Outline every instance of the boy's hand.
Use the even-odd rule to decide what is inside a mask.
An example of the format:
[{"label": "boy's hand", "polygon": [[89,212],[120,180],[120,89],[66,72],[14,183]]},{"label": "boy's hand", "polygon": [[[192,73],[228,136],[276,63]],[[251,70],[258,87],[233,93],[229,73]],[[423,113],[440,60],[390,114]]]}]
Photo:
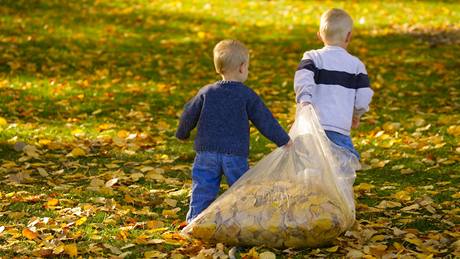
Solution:
[{"label": "boy's hand", "polygon": [[290,138],[289,142],[284,145],[283,148],[290,148],[293,144],[292,140]]},{"label": "boy's hand", "polygon": [[357,129],[359,127],[360,121],[360,117],[356,116],[353,116],[352,121],[352,127],[353,129]]}]

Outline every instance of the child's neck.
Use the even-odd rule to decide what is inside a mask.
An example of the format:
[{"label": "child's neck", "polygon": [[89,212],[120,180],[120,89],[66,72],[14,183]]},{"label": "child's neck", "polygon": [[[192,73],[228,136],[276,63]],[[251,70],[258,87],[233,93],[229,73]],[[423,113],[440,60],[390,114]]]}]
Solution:
[{"label": "child's neck", "polygon": [[221,75],[223,81],[231,81],[242,82],[242,81],[239,76],[231,75]]},{"label": "child's neck", "polygon": [[348,43],[347,42],[343,42],[343,43],[334,44],[330,44],[324,43],[325,46],[329,46],[340,47],[346,50],[347,50]]}]

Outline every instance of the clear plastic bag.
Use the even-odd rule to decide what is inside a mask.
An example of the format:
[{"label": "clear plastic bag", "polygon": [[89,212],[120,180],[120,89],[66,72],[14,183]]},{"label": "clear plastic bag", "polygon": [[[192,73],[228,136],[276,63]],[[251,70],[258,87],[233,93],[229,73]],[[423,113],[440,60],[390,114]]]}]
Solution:
[{"label": "clear plastic bag", "polygon": [[355,219],[355,210],[352,186],[355,178],[355,172],[359,167],[359,161],[352,153],[330,142],[322,129],[313,107],[309,105],[304,107],[298,106],[295,121],[289,133],[294,144],[289,148],[278,148],[261,160],[214,202],[183,229],[182,234],[210,243],[221,242],[231,245],[252,246],[262,245],[279,248],[286,247],[316,247],[328,244],[353,224]]}]

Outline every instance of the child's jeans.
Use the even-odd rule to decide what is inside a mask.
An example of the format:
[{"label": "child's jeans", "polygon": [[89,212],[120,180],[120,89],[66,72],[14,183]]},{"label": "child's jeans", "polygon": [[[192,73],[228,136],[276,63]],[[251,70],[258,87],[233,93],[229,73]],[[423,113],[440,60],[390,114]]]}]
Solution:
[{"label": "child's jeans", "polygon": [[358,159],[360,159],[360,155],[359,154],[354,147],[352,143],[351,137],[332,131],[328,131],[326,130],[325,132],[327,136],[331,141],[337,145],[346,149],[353,153]]},{"label": "child's jeans", "polygon": [[211,152],[200,152],[196,155],[192,170],[192,190],[190,202],[190,207],[186,219],[188,223],[192,220],[212,203],[216,198],[219,192],[222,173],[224,174],[230,186],[240,178],[249,168],[247,157]]}]

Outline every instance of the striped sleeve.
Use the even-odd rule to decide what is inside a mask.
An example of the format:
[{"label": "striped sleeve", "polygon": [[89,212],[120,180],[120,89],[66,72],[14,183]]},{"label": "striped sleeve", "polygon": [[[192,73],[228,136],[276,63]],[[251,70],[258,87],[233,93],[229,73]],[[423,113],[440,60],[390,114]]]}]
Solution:
[{"label": "striped sleeve", "polygon": [[366,69],[363,63],[360,62],[358,67],[357,86],[358,86],[356,92],[354,110],[354,115],[359,117],[369,110],[369,105],[371,101],[374,91],[370,88],[370,84]]},{"label": "striped sleeve", "polygon": [[296,102],[299,103],[307,102],[311,103],[313,88],[316,85],[315,80],[315,74],[317,69],[312,59],[310,59],[306,53],[298,66],[296,73],[295,71],[294,84],[294,88],[296,95]]}]

